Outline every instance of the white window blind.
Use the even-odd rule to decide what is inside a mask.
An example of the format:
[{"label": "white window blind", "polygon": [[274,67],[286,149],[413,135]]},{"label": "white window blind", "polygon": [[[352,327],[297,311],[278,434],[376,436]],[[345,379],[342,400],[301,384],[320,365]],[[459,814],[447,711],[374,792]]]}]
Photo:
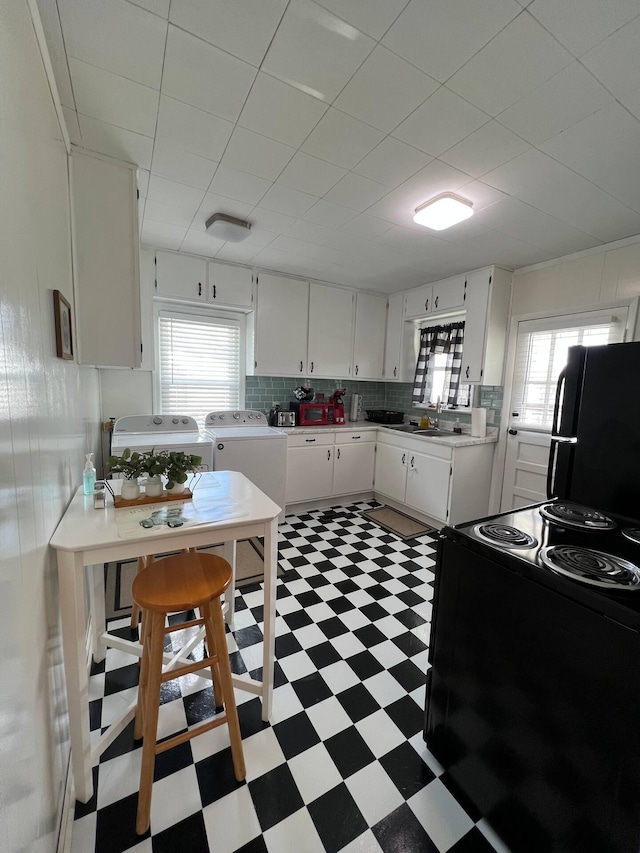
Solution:
[{"label": "white window blind", "polygon": [[518,425],[523,428],[545,431],[551,431],[557,381],[561,370],[566,365],[568,347],[576,345],[591,346],[622,342],[626,320],[626,308],[614,316],[595,312],[519,323],[511,410],[518,413]]},{"label": "white window blind", "polygon": [[216,409],[228,409],[241,408],[241,352],[242,334],[241,321],[168,312],[160,312],[158,317],[159,381],[161,412],[166,413],[181,413],[201,415]]}]

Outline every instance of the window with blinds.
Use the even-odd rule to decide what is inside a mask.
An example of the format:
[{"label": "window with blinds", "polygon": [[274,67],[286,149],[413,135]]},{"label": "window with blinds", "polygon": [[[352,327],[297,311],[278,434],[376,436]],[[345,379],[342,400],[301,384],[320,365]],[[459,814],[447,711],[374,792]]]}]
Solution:
[{"label": "window with blinds", "polygon": [[519,323],[512,395],[512,411],[518,414],[518,427],[550,432],[552,424],[557,381],[561,370],[566,365],[568,347],[576,345],[590,346],[621,342],[623,339],[627,310],[616,311],[616,316],[591,313]]},{"label": "window with blinds", "polygon": [[161,413],[183,413],[198,416],[217,409],[233,409],[241,407],[242,386],[241,355],[243,333],[242,320],[160,311],[158,317],[158,361],[160,409]]}]

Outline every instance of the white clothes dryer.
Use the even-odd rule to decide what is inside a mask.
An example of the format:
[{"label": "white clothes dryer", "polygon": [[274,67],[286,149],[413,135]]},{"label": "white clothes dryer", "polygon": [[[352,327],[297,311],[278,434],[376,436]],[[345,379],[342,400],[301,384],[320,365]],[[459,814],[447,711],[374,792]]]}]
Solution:
[{"label": "white clothes dryer", "polygon": [[202,457],[202,462],[198,470],[205,471],[213,471],[213,440],[200,431],[197,421],[193,417],[185,415],[135,415],[120,417],[114,424],[111,446],[111,455],[121,456],[124,449],[128,447],[131,451],[146,452],[154,450],[180,451]]}]

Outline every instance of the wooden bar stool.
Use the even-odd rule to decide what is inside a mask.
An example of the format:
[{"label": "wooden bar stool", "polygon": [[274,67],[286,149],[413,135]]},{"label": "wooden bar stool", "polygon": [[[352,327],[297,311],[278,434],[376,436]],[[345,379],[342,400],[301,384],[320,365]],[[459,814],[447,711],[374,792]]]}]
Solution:
[{"label": "wooden bar stool", "polygon": [[[149,827],[155,755],[222,724],[228,723],[235,777],[239,782],[245,779],[245,765],[239,724],[233,689],[220,597],[231,581],[232,568],[222,557],[191,551],[156,561],[137,575],[132,586],[133,597],[143,611],[143,649],[134,735],[136,739],[143,737],[142,759],[136,829],[137,834],[144,834]],[[207,667],[211,668],[216,706],[224,706],[224,714],[202,724],[188,732],[173,737],[158,744],[156,740],[161,684],[167,681]],[[162,671],[165,633],[202,625],[205,629],[207,657],[200,661]],[[200,608],[201,617],[167,628],[165,624],[167,614]]]}]

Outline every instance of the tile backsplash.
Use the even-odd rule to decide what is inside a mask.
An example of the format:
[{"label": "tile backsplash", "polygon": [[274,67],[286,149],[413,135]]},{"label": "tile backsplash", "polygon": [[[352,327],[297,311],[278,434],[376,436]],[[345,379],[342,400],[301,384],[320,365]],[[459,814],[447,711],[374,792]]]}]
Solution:
[{"label": "tile backsplash", "polygon": [[[420,410],[414,409],[411,403],[413,383],[396,383],[319,379],[310,380],[306,378],[299,382],[290,377],[264,377],[246,376],[245,403],[246,408],[257,409],[267,413],[274,402],[278,402],[283,409],[288,409],[289,402],[295,401],[293,390],[303,383],[305,387],[313,387],[315,393],[323,393],[327,400],[335,390],[346,388],[347,392],[344,398],[345,412],[349,413],[351,393],[362,394],[362,412],[364,418],[367,409],[386,409],[405,412],[406,419],[417,417]],[[476,398],[480,406],[488,409],[487,416],[487,424],[499,427],[502,407],[503,390],[501,386],[480,386]],[[444,420],[454,420],[458,417],[462,423],[470,422],[471,413],[469,408],[464,407],[456,410],[444,411],[440,417]]]}]

